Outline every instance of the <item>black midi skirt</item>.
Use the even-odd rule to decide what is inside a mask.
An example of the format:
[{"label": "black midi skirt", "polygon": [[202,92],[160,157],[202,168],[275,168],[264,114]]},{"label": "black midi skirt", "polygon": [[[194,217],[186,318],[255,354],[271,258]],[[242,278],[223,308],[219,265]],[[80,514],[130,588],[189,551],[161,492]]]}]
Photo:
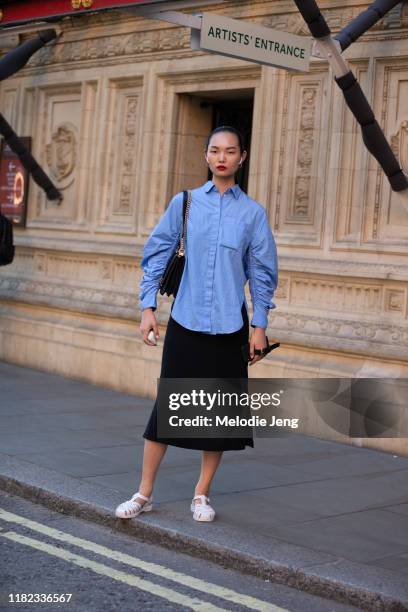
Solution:
[{"label": "black midi skirt", "polygon": [[[244,323],[241,329],[235,332],[227,334],[211,334],[190,330],[181,325],[170,316],[164,341],[160,378],[235,378],[248,379],[248,366],[243,357],[241,347],[247,343],[249,338],[249,323],[245,303],[241,310]],[[245,438],[159,438],[157,434],[157,398],[143,436],[146,439],[178,447],[201,450],[216,451],[241,450],[248,446],[254,447],[253,437]]]}]

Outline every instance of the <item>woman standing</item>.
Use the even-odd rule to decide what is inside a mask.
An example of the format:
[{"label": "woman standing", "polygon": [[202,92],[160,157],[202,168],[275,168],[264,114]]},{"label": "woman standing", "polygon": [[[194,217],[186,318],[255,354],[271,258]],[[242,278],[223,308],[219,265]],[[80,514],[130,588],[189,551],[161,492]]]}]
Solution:
[{"label": "woman standing", "polygon": [[[252,332],[250,339],[250,366],[263,358],[253,351],[267,347],[265,331],[268,324],[268,310],[277,307],[271,300],[277,285],[278,275],[276,246],[265,209],[245,193],[235,182],[235,175],[247,157],[241,134],[232,126],[220,126],[209,135],[204,156],[212,173],[212,180],[193,190],[187,225],[186,261],[177,296],[173,302],[164,341],[160,378],[248,378],[248,364],[244,359],[241,348],[248,343],[249,327],[248,314],[244,288],[248,280],[253,305]],[[191,505],[194,520],[212,522],[216,513],[209,503],[210,486],[225,450],[241,450],[254,445],[252,438],[159,438],[157,434],[157,400],[144,433],[145,442],[142,475],[138,492],[117,507],[116,516],[130,519],[152,508],[152,491],[157,472],[168,445],[202,450],[201,470]],[[141,264],[144,274],[141,282],[140,305],[142,311],[141,330],[145,345],[156,346],[147,337],[151,330],[159,337],[158,325],[154,312],[157,307],[156,299],[162,274],[181,237],[183,220],[183,193],[178,193],[172,200],[146,243]]]}]

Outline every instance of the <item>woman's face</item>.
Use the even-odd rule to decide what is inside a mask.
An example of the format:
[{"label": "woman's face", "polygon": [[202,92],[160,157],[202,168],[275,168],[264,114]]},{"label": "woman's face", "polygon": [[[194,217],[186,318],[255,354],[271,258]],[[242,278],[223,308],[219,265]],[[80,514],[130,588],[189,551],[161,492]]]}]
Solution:
[{"label": "woman's face", "polygon": [[245,151],[241,153],[238,138],[235,134],[228,132],[220,132],[212,136],[206,154],[206,158],[210,169],[214,176],[225,179],[233,177],[239,168],[241,160],[244,161],[247,155]]}]

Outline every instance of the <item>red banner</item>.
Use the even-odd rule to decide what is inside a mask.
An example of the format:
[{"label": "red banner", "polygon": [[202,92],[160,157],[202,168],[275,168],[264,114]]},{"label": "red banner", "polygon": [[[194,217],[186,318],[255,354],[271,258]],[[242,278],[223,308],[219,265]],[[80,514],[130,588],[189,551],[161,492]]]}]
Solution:
[{"label": "red banner", "polygon": [[132,6],[139,6],[155,4],[162,4],[169,0],[13,0],[0,0],[0,28],[21,25],[29,22],[51,20],[67,16]]}]

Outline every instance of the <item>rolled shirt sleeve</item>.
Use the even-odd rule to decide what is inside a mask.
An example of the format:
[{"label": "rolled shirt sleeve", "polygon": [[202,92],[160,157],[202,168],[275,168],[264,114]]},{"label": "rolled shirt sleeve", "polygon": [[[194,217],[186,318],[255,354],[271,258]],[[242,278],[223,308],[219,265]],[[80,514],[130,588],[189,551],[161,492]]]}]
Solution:
[{"label": "rolled shirt sleeve", "polygon": [[144,246],[141,264],[143,271],[143,275],[140,283],[139,306],[142,311],[147,308],[157,309],[157,294],[160,284],[160,280],[168,262],[170,257],[174,251],[181,237],[183,218],[183,193],[181,192],[173,197],[160,220],[151,233]]},{"label": "rolled shirt sleeve", "polygon": [[278,262],[276,245],[265,209],[262,209],[262,216],[248,248],[248,256],[247,263],[248,269],[249,285],[253,308],[253,316],[251,322],[251,327],[259,327],[266,329],[268,325],[268,311],[277,307],[272,301],[272,299],[278,283]]}]

